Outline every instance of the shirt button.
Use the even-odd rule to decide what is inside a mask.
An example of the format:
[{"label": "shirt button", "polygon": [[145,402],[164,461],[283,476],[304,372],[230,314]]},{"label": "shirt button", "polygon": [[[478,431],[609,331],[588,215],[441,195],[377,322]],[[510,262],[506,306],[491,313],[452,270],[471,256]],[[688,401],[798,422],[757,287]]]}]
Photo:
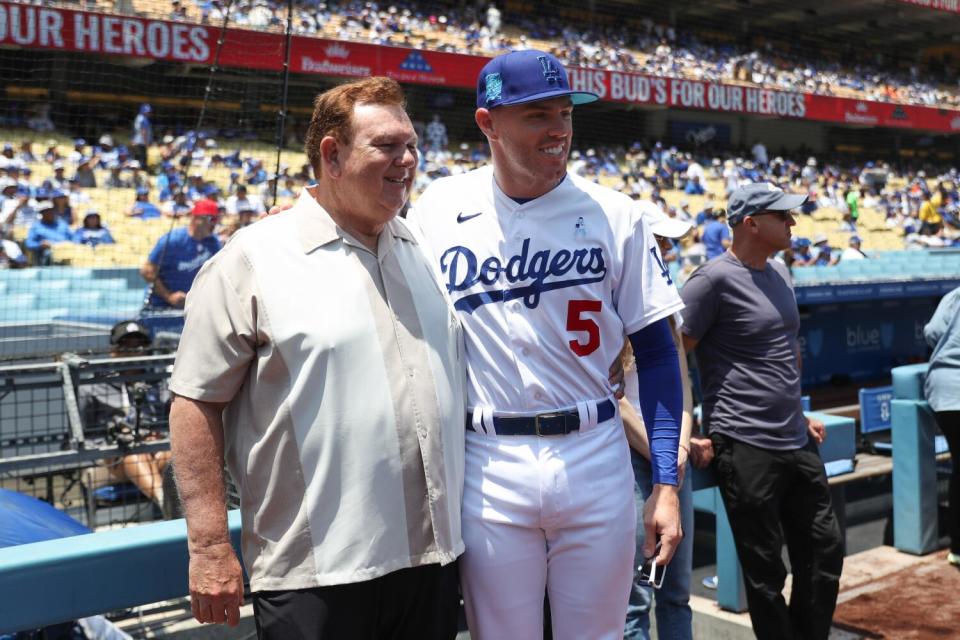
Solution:
[{"label": "shirt button", "polygon": [[521,354],[524,356],[528,356],[529,354],[529,349],[525,347],[524,346],[521,350]]},{"label": "shirt button", "polygon": [[535,399],[540,400],[544,399],[543,398],[543,393],[539,391],[536,391],[534,395]]}]

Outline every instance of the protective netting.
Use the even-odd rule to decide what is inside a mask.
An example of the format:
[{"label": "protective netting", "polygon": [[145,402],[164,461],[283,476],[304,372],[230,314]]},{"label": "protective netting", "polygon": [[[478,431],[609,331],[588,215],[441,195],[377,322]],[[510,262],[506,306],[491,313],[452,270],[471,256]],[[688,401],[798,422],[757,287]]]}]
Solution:
[{"label": "protective netting", "polygon": [[[534,47],[555,53],[569,66],[573,84],[600,94],[604,101],[579,112],[570,169],[659,204],[699,224],[737,182],[770,178],[811,194],[813,203],[795,235],[834,248],[818,262],[801,246],[801,260],[832,267],[855,234],[865,251],[889,250],[950,244],[957,232],[954,168],[959,124],[956,46],[943,23],[960,21],[953,12],[880,1],[844,10],[811,4],[788,9],[781,3],[739,3],[738,11],[679,3],[663,15],[653,3],[556,3],[549,12],[533,3],[353,3],[117,0],[85,3],[0,4],[1,143],[10,147],[2,155],[4,258],[6,265],[45,267],[6,271],[0,279],[0,324],[12,337],[0,340],[0,358],[23,357],[14,344],[38,323],[53,337],[80,335],[76,349],[105,351],[111,322],[160,313],[151,329],[177,329],[165,312],[182,306],[182,296],[149,290],[148,281],[167,271],[191,272],[214,252],[217,245],[272,203],[290,201],[311,176],[300,146],[314,95],[343,78],[385,73],[405,83],[423,144],[419,190],[434,177],[486,161],[484,143],[472,121],[473,85],[485,57],[509,49]],[[191,223],[194,203],[214,199],[221,215],[210,237],[192,250],[183,230],[158,245],[165,233]],[[897,42],[931,26],[928,46],[908,54]],[[828,37],[831,26],[854,31],[869,47]],[[789,38],[792,14],[824,35],[808,30],[802,38]],[[694,248],[687,270],[695,267],[700,248],[692,235],[683,248]],[[844,278],[861,270],[853,267],[823,275]],[[54,209],[48,224],[37,220],[51,202]]]},{"label": "protective netting", "polygon": [[[108,448],[124,443],[137,387],[115,384],[119,407],[113,419],[84,417],[81,399],[63,400],[64,381],[53,361],[68,352],[108,363],[114,357],[175,348],[189,278],[231,234],[275,203],[291,202],[312,177],[301,145],[315,95],[345,78],[387,74],[403,83],[422,145],[414,197],[434,178],[487,163],[487,147],[473,120],[476,75],[489,56],[511,49],[534,48],[552,52],[568,65],[573,86],[600,94],[601,102],[577,109],[570,171],[661,205],[672,217],[693,223],[694,230],[665,257],[679,282],[705,259],[709,249],[703,230],[737,184],[768,179],[810,197],[794,231],[796,245],[780,257],[791,264],[802,305],[847,284],[894,283],[901,293],[861,288],[855,300],[916,295],[928,298],[922,306],[900,301],[907,329],[888,332],[869,309],[856,312],[851,372],[888,371],[892,352],[900,361],[924,355],[912,327],[929,313],[929,301],[960,280],[960,253],[908,250],[949,248],[959,235],[956,160],[960,150],[959,13],[909,2],[870,0],[855,3],[775,2],[520,2],[256,2],[134,0],[26,3],[0,2],[0,218],[3,234],[0,276],[0,359],[12,366],[0,408],[1,460],[76,448],[77,436],[91,430]],[[126,458],[110,448],[110,455],[65,469],[48,463],[6,469],[3,483],[92,514],[82,471],[97,466],[115,481]],[[837,318],[814,313],[804,319],[805,383],[829,380],[839,364],[823,362]],[[46,360],[50,378],[28,392],[21,387],[37,373],[21,370],[21,360]],[[153,517],[162,508],[156,494],[138,485],[137,497]],[[165,443],[165,424],[158,424],[158,448]],[[876,260],[849,257],[855,248]],[[166,290],[149,286],[159,273]],[[73,428],[66,407],[79,409]],[[150,449],[148,438],[126,443]]]}]

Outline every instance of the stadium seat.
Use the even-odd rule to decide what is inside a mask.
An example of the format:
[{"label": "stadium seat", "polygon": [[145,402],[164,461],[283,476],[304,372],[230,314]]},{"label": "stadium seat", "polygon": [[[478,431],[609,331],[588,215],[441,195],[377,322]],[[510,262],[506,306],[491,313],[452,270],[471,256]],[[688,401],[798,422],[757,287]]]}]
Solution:
[{"label": "stadium seat", "polygon": [[60,307],[62,308],[36,309],[12,309],[4,308],[0,309],[0,324],[11,324],[41,322],[49,322],[56,318],[65,316],[69,314],[69,309]]},{"label": "stadium seat", "polygon": [[120,292],[105,292],[102,299],[104,304],[112,307],[141,307],[145,299],[145,290],[141,288],[139,289],[130,289]]},{"label": "stadium seat", "polygon": [[799,267],[792,270],[793,279],[795,283],[810,283],[815,282],[820,278],[815,268],[805,267]]},{"label": "stadium seat", "polygon": [[42,309],[64,307],[64,305],[68,305],[71,311],[75,313],[81,310],[95,311],[99,309],[103,293],[99,291],[74,291],[62,296],[50,296],[42,295],[38,296],[35,304],[37,309]]},{"label": "stadium seat", "polygon": [[87,291],[91,290],[107,292],[115,292],[127,290],[128,286],[126,279],[120,278],[110,278],[106,279],[93,279],[76,281],[72,283],[72,290],[77,291]]},{"label": "stadium seat", "polygon": [[23,281],[25,280],[30,281],[37,280],[41,269],[35,268],[28,268],[26,269],[14,269],[0,270],[0,281],[8,282]]},{"label": "stadium seat", "polygon": [[842,262],[835,266],[836,272],[839,277],[844,280],[859,279],[863,277],[865,269],[862,260],[854,260],[856,261]]},{"label": "stadium seat", "polygon": [[817,272],[818,280],[828,282],[835,282],[841,279],[841,274],[839,273],[838,266],[817,266],[812,268]]},{"label": "stadium seat", "polygon": [[862,263],[861,268],[861,273],[869,279],[876,279],[894,276],[898,277],[901,271],[899,264],[889,264],[883,261],[871,260],[857,261]]},{"label": "stadium seat", "polygon": [[70,282],[66,280],[14,280],[8,282],[8,291],[11,293],[36,293],[53,294],[66,292],[70,287]]},{"label": "stadium seat", "polygon": [[4,296],[3,304],[0,308],[1,311],[24,310],[29,309],[33,307],[35,303],[37,295],[35,293],[23,292],[8,294]]},{"label": "stadium seat", "polygon": [[38,277],[42,280],[50,280],[57,279],[68,280],[87,279],[91,278],[93,273],[91,269],[55,266],[38,269]]}]

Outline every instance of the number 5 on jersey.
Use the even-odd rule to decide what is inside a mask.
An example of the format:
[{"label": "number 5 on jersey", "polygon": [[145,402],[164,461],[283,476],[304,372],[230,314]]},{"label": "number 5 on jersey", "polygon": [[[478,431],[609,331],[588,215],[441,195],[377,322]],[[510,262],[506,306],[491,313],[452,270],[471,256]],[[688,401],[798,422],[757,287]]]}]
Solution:
[{"label": "number 5 on jersey", "polygon": [[596,322],[586,314],[600,313],[602,306],[602,300],[569,300],[568,305],[568,313],[566,325],[567,332],[586,332],[587,342],[582,342],[578,339],[570,340],[569,345],[573,352],[580,357],[585,357],[597,350],[600,345],[600,330]]}]

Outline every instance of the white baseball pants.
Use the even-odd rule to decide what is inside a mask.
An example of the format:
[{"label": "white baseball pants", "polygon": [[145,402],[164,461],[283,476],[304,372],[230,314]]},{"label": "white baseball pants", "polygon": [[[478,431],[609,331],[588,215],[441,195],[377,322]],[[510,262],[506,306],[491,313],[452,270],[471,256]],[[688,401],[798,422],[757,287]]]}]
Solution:
[{"label": "white baseball pants", "polygon": [[553,437],[519,436],[496,437],[467,431],[465,482],[462,531],[466,549],[459,564],[470,633],[473,640],[541,640],[543,632],[543,601],[545,589],[549,592],[554,639],[621,639],[633,572],[636,518],[629,450],[619,415],[589,430]]}]

